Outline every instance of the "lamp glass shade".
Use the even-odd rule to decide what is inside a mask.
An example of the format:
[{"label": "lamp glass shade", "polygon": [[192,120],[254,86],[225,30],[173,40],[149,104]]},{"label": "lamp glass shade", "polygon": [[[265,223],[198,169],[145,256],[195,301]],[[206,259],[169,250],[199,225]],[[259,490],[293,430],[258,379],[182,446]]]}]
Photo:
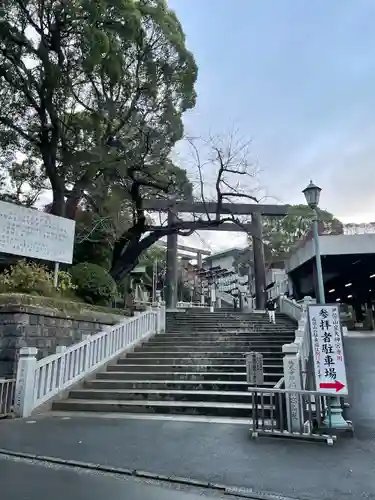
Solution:
[{"label": "lamp glass shade", "polygon": [[321,188],[317,186],[311,181],[310,180],[310,184],[302,191],[305,196],[307,204],[312,208],[316,208],[318,206],[320,197]]}]

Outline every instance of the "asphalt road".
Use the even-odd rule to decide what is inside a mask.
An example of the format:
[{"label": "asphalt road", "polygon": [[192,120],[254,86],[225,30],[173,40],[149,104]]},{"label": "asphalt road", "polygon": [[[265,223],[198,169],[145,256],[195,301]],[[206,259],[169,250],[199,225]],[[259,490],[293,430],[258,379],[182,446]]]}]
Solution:
[{"label": "asphalt road", "polygon": [[341,438],[332,448],[323,444],[267,439],[249,440],[247,426],[238,425],[145,420],[130,420],[92,417],[86,418],[75,417],[68,419],[44,417],[27,421],[22,420],[0,422],[0,448],[107,465],[120,468],[135,469],[171,476],[187,477],[232,486],[252,488],[257,491],[273,492],[291,497],[327,500],[375,500],[375,339],[350,339],[345,340],[349,387],[352,405],[351,416],[356,430],[354,438]]},{"label": "asphalt road", "polygon": [[89,472],[78,469],[71,469],[53,466],[46,466],[39,463],[26,463],[20,460],[0,459],[0,499],[5,500],[38,500],[42,498],[60,500],[102,500],[106,499],[115,500],[202,500],[218,500],[217,496],[207,496],[174,489],[168,489],[160,485],[150,484],[131,478],[117,477],[112,475]]}]

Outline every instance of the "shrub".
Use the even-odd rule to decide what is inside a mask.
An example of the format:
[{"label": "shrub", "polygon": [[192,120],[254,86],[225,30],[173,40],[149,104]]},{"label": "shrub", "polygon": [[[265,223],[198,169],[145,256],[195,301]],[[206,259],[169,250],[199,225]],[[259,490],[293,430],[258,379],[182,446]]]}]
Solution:
[{"label": "shrub", "polygon": [[58,276],[58,291],[63,295],[68,294],[69,296],[71,291],[72,292],[76,290],[77,286],[73,283],[71,274],[68,272],[63,271],[59,271]]},{"label": "shrub", "polygon": [[107,271],[98,265],[85,262],[76,265],[71,268],[72,281],[76,288],[76,293],[86,301],[92,304],[107,305],[116,297],[117,293],[116,283]]},{"label": "shrub", "polygon": [[57,291],[54,287],[53,273],[46,267],[32,262],[28,263],[23,259],[3,272],[0,276],[0,292],[4,293],[9,292],[23,293],[49,296],[53,296],[59,293],[63,295],[76,289],[72,282],[71,275],[61,270],[58,275],[58,286]]},{"label": "shrub", "polygon": [[23,260],[4,271],[0,278],[0,288],[1,292],[33,293],[39,295],[53,295],[55,291],[53,284],[53,276],[45,266],[38,265],[34,263],[28,263]]}]

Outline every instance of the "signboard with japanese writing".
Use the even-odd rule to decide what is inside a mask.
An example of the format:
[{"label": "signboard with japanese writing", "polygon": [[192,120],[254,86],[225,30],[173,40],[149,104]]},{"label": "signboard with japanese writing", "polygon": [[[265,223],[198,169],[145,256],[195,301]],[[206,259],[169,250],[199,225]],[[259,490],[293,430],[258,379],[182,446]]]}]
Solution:
[{"label": "signboard with japanese writing", "polygon": [[6,202],[0,202],[0,252],[5,253],[55,262],[62,263],[72,263],[75,228],[75,221],[70,220],[62,217],[58,217],[47,213]]},{"label": "signboard with japanese writing", "polygon": [[250,385],[260,386],[264,383],[263,360],[262,354],[254,352],[249,352],[246,356],[247,383]]},{"label": "signboard with japanese writing", "polygon": [[338,305],[310,305],[308,308],[310,329],[316,386],[316,391],[327,393],[332,393],[340,395],[347,395],[348,391],[343,349],[342,331],[340,321],[340,310]]}]

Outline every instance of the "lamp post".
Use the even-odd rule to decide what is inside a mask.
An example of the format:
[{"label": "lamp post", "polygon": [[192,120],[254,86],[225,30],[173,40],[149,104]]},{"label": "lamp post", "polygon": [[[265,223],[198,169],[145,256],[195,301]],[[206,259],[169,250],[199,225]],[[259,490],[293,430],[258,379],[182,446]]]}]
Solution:
[{"label": "lamp post", "polygon": [[314,213],[313,226],[313,234],[315,254],[318,288],[318,301],[321,305],[325,303],[325,299],[324,284],[322,268],[319,240],[318,223],[318,217],[317,208],[319,203],[321,188],[317,186],[310,180],[310,184],[303,190],[308,206],[312,209]]},{"label": "lamp post", "polygon": [[[313,229],[314,246],[315,252],[318,287],[318,303],[325,304],[325,299],[324,284],[320,251],[318,225],[318,217],[317,208],[319,203],[321,188],[316,186],[311,180],[309,184],[303,191],[308,205],[314,212]],[[325,425],[330,426],[336,429],[343,429],[348,428],[348,424],[343,417],[340,398],[336,396],[331,396],[327,401],[330,408],[327,412],[324,421]]]}]

